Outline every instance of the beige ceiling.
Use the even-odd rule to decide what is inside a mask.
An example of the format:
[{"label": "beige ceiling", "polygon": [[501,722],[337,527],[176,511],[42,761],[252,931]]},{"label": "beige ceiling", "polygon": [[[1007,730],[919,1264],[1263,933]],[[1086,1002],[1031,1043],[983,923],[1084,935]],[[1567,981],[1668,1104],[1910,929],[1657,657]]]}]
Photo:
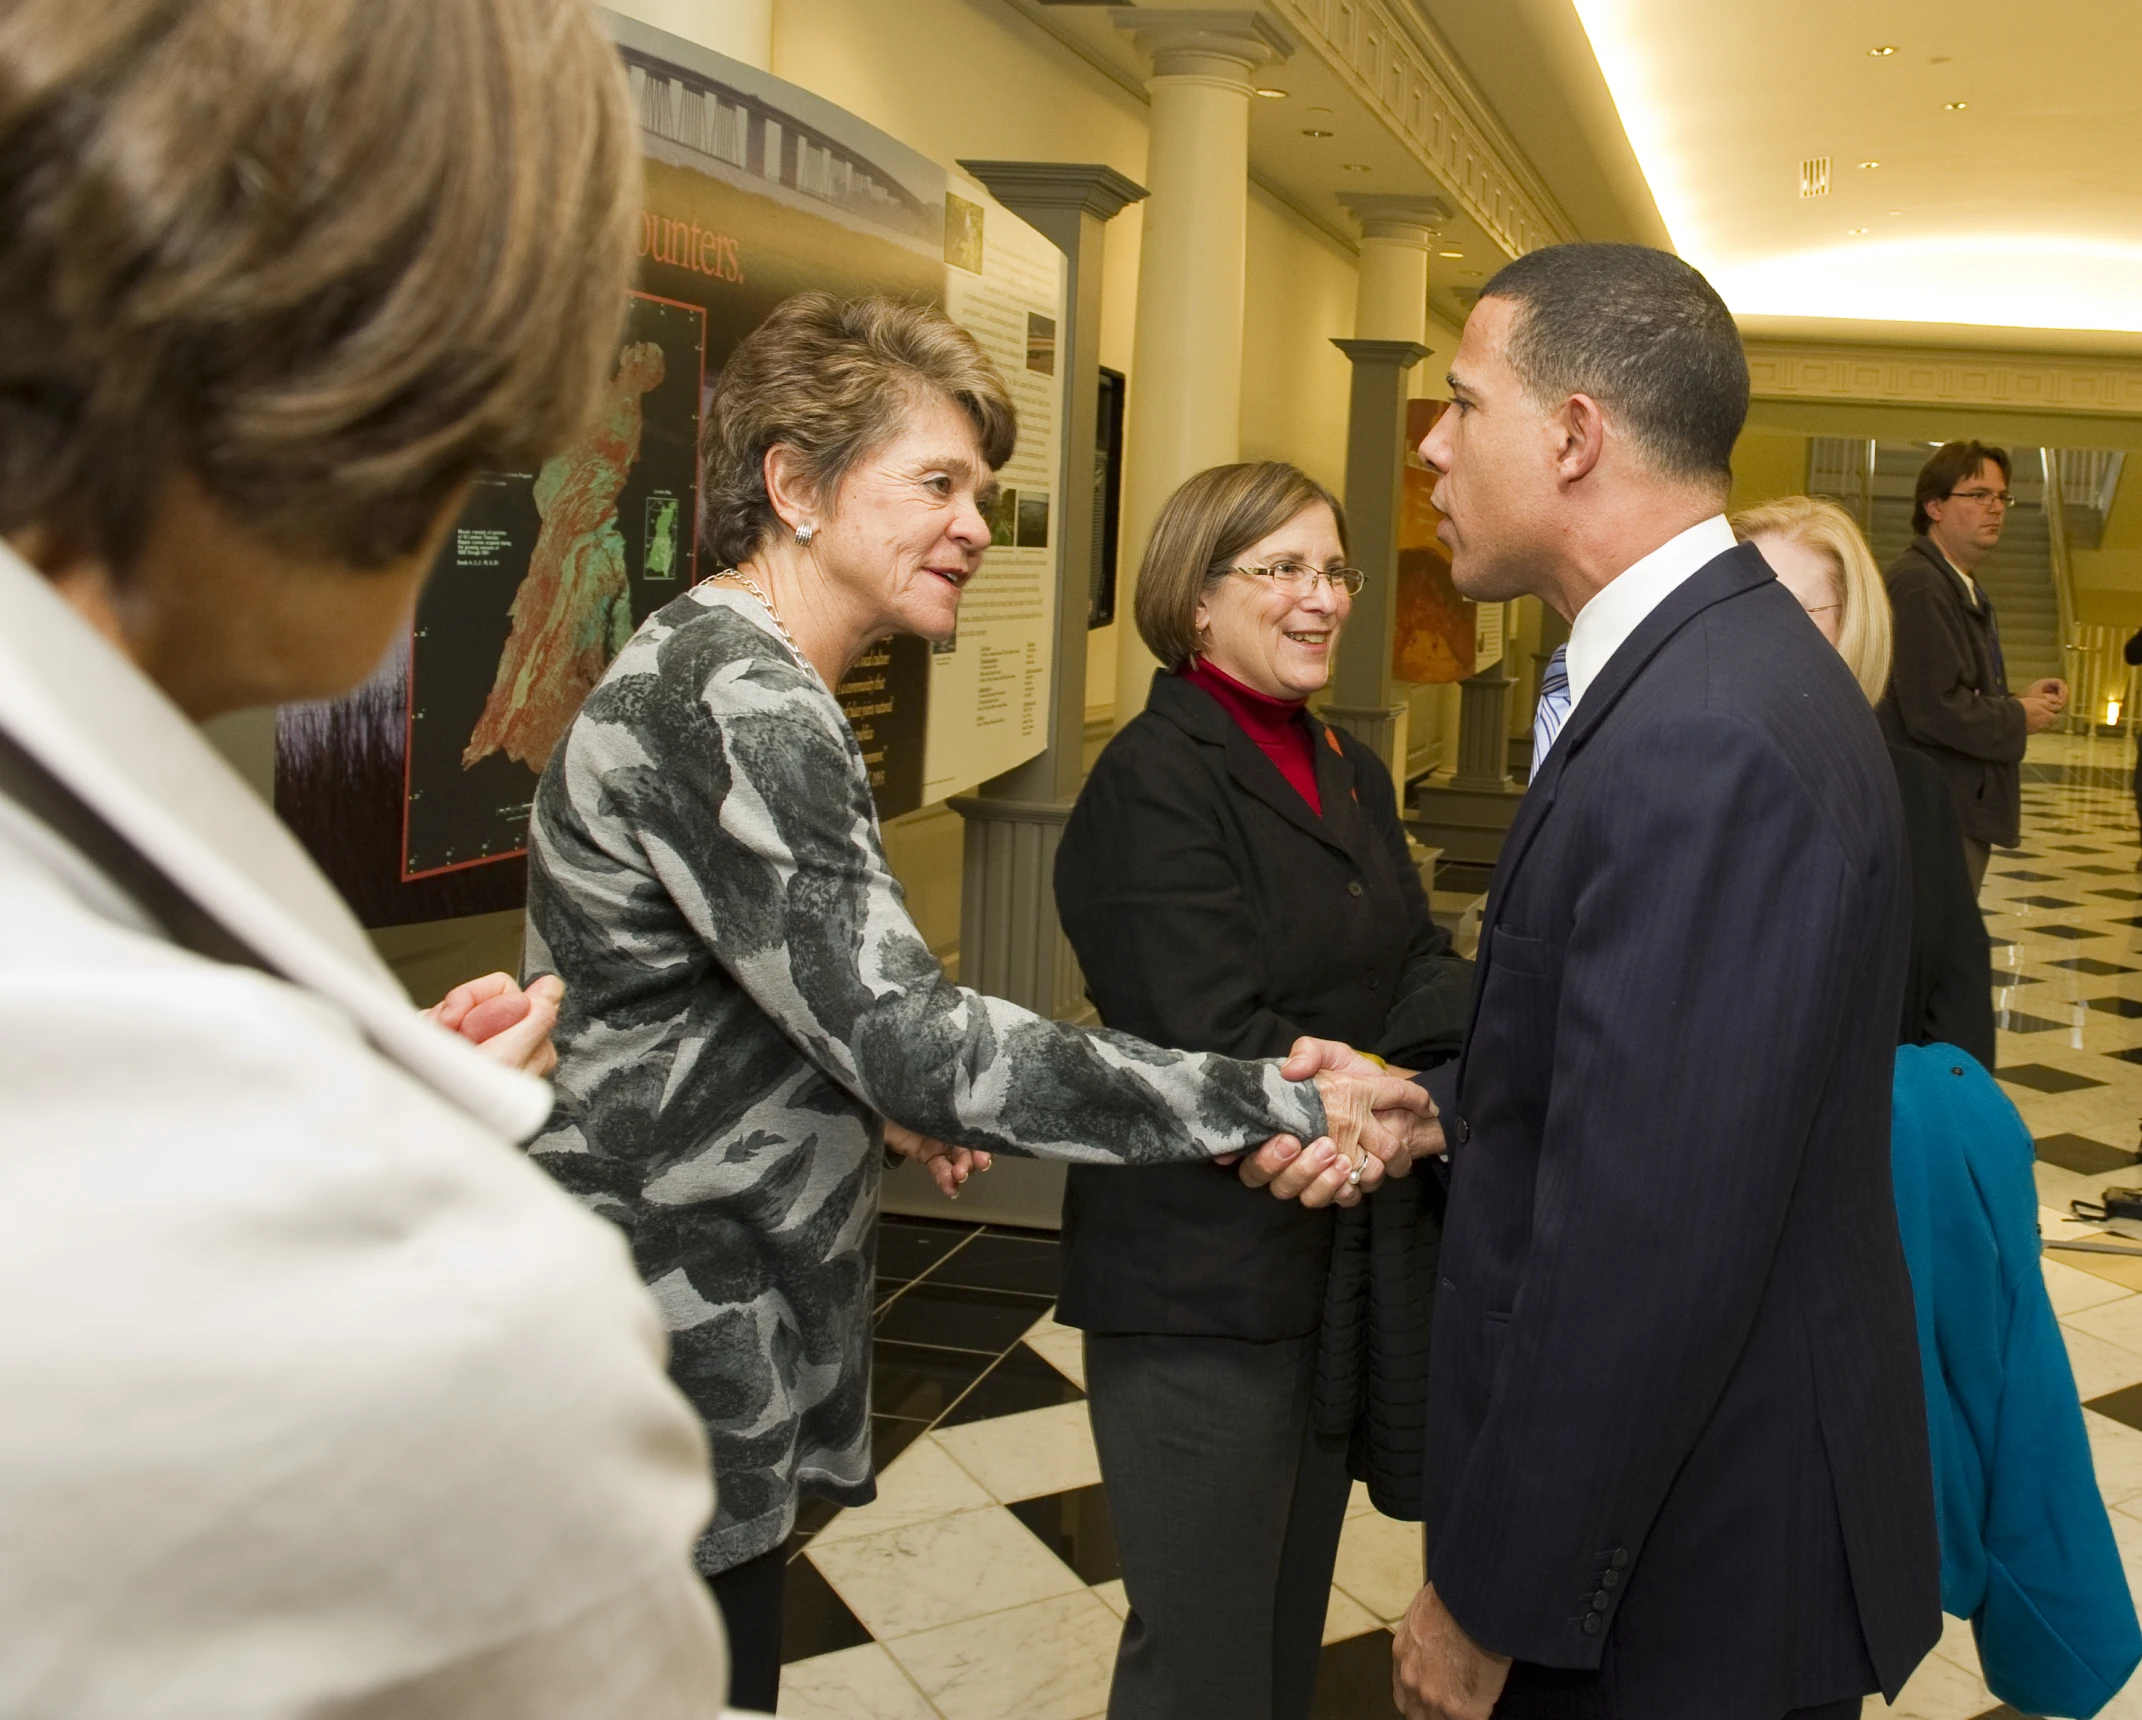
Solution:
[{"label": "beige ceiling", "polygon": [[[1563,65],[1545,70],[1569,98],[1562,133],[1506,95],[1497,107],[1568,207],[1620,205],[1624,227],[1640,228],[1643,215],[1607,148],[1596,198],[1566,189],[1572,169],[1555,158],[1599,146],[1596,80],[1602,75],[1658,212],[1678,251],[1707,272],[1752,331],[2116,351],[2142,350],[2142,4],[2135,0],[2043,0],[2035,6],[1966,0],[1803,0],[1789,8],[1732,0],[1502,0],[1523,27],[1495,28],[1489,0],[1413,0],[1436,20],[1493,98],[1525,31],[1562,35]],[[1573,16],[1588,35],[1597,63],[1570,69],[1565,28]],[[1801,196],[1801,162],[1829,157],[1830,193]]]}]

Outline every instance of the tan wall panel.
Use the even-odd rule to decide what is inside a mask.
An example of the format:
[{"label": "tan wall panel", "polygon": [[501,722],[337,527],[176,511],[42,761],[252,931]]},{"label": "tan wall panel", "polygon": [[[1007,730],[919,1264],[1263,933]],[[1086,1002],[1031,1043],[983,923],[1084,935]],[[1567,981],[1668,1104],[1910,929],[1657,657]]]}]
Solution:
[{"label": "tan wall panel", "polygon": [[1351,369],[1346,358],[1331,342],[1352,336],[1358,276],[1355,258],[1277,199],[1253,184],[1248,201],[1246,285],[1240,436],[1241,458],[1289,460],[1338,493],[1343,493]]},{"label": "tan wall panel", "polygon": [[1732,455],[1733,480],[1728,511],[1736,511],[1784,496],[1804,493],[1807,479],[1807,437],[1795,434],[1752,428],[1743,432]]}]

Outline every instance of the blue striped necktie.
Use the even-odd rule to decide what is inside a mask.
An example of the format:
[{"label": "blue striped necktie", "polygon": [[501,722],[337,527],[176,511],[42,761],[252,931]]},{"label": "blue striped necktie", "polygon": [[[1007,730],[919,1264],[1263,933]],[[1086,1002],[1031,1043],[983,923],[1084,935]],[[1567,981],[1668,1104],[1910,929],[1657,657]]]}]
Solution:
[{"label": "blue striped necktie", "polygon": [[1571,699],[1564,644],[1556,648],[1543,671],[1540,693],[1533,726],[1534,740],[1531,774],[1536,779],[1556,738],[1570,714]]}]

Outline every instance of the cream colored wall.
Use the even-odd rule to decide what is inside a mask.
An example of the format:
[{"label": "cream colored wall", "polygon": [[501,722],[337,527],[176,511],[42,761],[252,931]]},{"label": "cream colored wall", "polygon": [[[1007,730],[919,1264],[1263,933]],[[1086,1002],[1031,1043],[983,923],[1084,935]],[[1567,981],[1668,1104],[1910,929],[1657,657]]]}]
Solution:
[{"label": "cream colored wall", "polygon": [[1728,511],[1736,511],[1785,496],[1805,493],[1807,476],[1807,439],[1803,436],[1756,428],[1744,430],[1732,454],[1733,479]]},{"label": "cream colored wall", "polygon": [[2092,625],[2142,626],[2142,453],[2129,453],[2099,548],[2071,550],[2071,565],[2078,621]]},{"label": "cream colored wall", "polygon": [[1252,184],[1248,204],[1240,453],[1242,460],[1290,460],[1337,493],[1344,489],[1350,374],[1348,360],[1331,341],[1352,336],[1358,275],[1353,256],[1271,194]]}]

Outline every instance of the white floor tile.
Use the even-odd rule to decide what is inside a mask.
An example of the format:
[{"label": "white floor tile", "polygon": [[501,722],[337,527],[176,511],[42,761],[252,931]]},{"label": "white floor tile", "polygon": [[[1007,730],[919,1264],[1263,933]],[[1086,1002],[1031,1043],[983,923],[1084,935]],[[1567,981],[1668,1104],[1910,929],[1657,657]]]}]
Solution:
[{"label": "white floor tile", "polygon": [[1387,1625],[1402,1618],[1424,1581],[1422,1530],[1419,1524],[1402,1523],[1373,1512],[1346,1520],[1334,1574],[1335,1587]]},{"label": "white floor tile", "polygon": [[2062,1321],[2062,1329],[2080,1398],[2085,1401],[2142,1381],[2142,1356]]},{"label": "white floor tile", "polygon": [[1075,1402],[940,1430],[935,1436],[942,1447],[994,1497],[1007,1503],[1099,1483],[1100,1475],[1086,1403]]},{"label": "white floor tile", "polygon": [[2043,1262],[2044,1275],[2050,1299],[2057,1314],[2064,1317],[2121,1300],[2142,1304],[2142,1297],[2067,1263],[2055,1256],[2048,1255]]},{"label": "white floor tile", "polygon": [[2099,1413],[2085,1410],[2084,1414],[2098,1486],[2108,1504],[2115,1505],[2142,1500],[2142,1433]]},{"label": "white floor tile", "polygon": [[842,1511],[818,1532],[811,1545],[821,1547],[993,1504],[992,1496],[926,1433],[912,1444],[878,1476],[879,1497],[870,1505]]},{"label": "white floor tile", "polygon": [[[1922,1662],[1902,1691],[1895,1706],[1885,1711],[1892,1720],[1969,1720],[1998,1704],[1981,1680],[1942,1655],[1931,1654]],[[1885,1713],[1878,1705],[1869,1705],[1872,1716]]]},{"label": "white floor tile", "polygon": [[789,1720],[939,1720],[935,1710],[880,1643],[873,1643],[792,1663],[783,1668],[777,1716]]},{"label": "white floor tile", "polygon": [[821,1547],[815,1540],[805,1554],[874,1637],[883,1642],[1084,1588],[1085,1584],[1009,1512],[994,1506]]},{"label": "white floor tile", "polygon": [[1024,1342],[1083,1390],[1085,1386],[1083,1346],[1083,1334],[1080,1330],[1060,1325],[1050,1316],[1046,1316],[1025,1335]]},{"label": "white floor tile", "polygon": [[2072,1314],[2062,1313],[2062,1322],[2074,1330],[2087,1333],[2135,1354],[2142,1362],[2142,1295],[2130,1294],[2105,1301]]},{"label": "white floor tile", "polygon": [[1334,1588],[1330,1596],[1321,1640],[1325,1645],[1354,1638],[1384,1628],[1384,1622],[1341,1590]]},{"label": "white floor tile", "polygon": [[946,1720],[1082,1720],[1105,1710],[1121,1620],[1083,1585],[1075,1593],[1007,1610],[968,1623],[908,1637],[888,1645],[892,1654]]}]

